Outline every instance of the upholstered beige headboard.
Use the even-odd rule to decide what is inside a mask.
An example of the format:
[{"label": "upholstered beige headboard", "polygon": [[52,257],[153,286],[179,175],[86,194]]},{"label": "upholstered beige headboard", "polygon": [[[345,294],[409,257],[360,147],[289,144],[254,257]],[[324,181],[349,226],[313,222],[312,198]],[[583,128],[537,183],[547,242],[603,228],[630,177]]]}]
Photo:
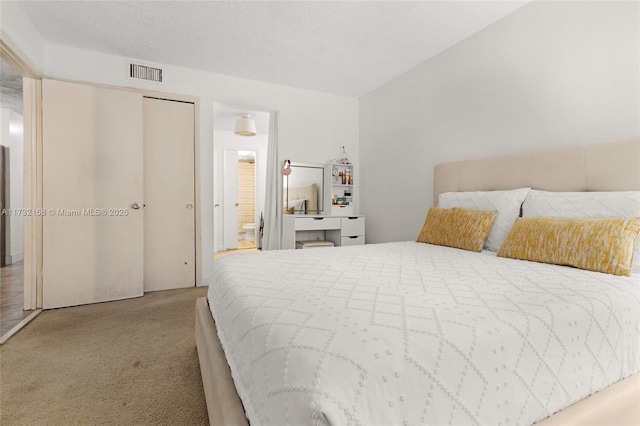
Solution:
[{"label": "upholstered beige headboard", "polygon": [[640,139],[631,141],[582,145],[549,150],[536,151],[524,154],[483,159],[461,161],[439,164],[434,169],[434,205],[438,205],[438,195],[445,192],[462,191],[503,190],[524,187],[550,191],[611,191],[640,190]]},{"label": "upholstered beige headboard", "polygon": [[286,188],[285,187],[283,196],[285,200],[300,200],[304,199],[307,200],[306,207],[306,212],[317,212],[318,208],[318,188],[317,184],[313,183],[311,184],[302,186]]}]

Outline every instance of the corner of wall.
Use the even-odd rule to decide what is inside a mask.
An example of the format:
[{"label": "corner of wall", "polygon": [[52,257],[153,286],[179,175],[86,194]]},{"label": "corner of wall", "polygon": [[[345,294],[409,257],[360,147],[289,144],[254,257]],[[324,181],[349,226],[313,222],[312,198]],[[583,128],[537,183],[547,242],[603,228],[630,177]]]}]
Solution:
[{"label": "corner of wall", "polygon": [[46,50],[44,38],[15,1],[7,0],[2,0],[2,12],[0,15],[0,39],[36,73],[42,75],[46,69]]}]

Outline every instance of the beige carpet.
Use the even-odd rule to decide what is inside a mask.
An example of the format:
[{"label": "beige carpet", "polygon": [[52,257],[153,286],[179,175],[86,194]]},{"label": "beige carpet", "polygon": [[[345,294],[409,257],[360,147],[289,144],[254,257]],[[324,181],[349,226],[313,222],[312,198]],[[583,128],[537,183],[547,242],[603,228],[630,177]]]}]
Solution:
[{"label": "beige carpet", "polygon": [[131,425],[136,424],[199,425],[208,424],[208,420],[194,337],[195,298],[206,295],[206,287],[148,293],[142,298],[45,311],[0,348],[0,425]]}]

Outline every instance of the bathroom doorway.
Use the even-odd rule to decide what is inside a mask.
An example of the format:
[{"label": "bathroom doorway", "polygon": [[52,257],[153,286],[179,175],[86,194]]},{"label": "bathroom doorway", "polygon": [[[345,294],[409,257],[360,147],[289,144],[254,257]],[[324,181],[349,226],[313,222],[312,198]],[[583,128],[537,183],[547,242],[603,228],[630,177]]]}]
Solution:
[{"label": "bathroom doorway", "polygon": [[[269,125],[269,113],[214,104],[214,259],[224,254],[258,250],[261,246],[260,221],[264,211],[266,191],[266,171]],[[237,119],[247,113],[255,123],[256,134],[252,136],[241,136],[234,132]]]},{"label": "bathroom doorway", "polygon": [[226,147],[224,151],[223,178],[223,250],[250,249],[259,247],[259,238],[256,217],[257,204],[256,165],[257,151],[242,150]]},{"label": "bathroom doorway", "polygon": [[238,155],[238,223],[237,227],[238,231],[238,248],[243,249],[257,248],[256,242],[260,235],[256,235],[259,230],[259,224],[256,229],[256,169],[255,165],[256,155],[256,151],[249,151],[239,150]]}]

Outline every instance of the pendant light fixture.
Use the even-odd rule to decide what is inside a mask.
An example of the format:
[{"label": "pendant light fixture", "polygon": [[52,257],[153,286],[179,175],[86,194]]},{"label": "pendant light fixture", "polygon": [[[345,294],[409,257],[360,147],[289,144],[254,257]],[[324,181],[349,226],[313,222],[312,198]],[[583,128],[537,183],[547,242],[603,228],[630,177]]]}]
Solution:
[{"label": "pendant light fixture", "polygon": [[245,113],[241,115],[241,117],[237,119],[235,127],[235,134],[242,136],[256,136],[256,128],[255,123],[253,119],[251,119],[250,115]]}]

